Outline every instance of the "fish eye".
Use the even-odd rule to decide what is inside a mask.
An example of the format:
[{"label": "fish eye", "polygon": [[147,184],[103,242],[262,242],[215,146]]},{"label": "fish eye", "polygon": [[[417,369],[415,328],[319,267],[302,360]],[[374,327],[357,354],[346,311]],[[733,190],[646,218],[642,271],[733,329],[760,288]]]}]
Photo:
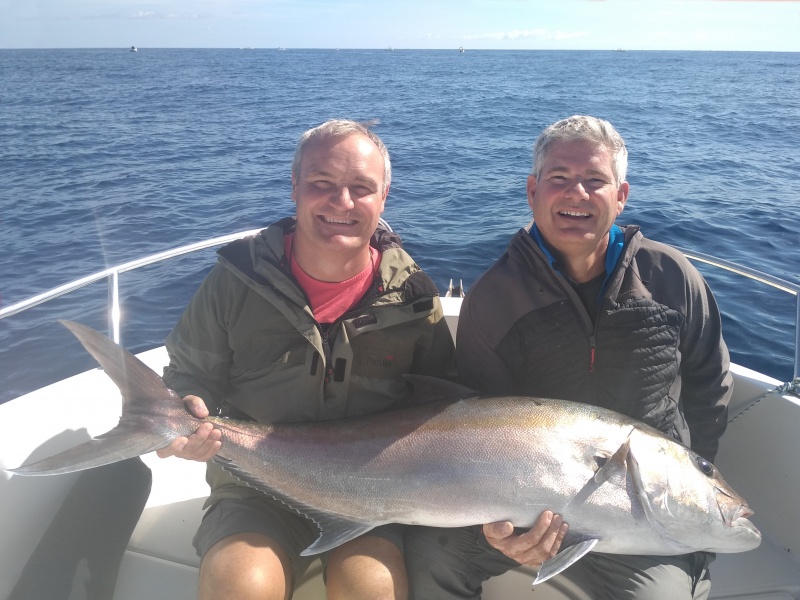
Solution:
[{"label": "fish eye", "polygon": [[698,456],[696,458],[696,462],[698,467],[706,476],[710,476],[714,474],[714,465],[707,460],[703,458]]}]

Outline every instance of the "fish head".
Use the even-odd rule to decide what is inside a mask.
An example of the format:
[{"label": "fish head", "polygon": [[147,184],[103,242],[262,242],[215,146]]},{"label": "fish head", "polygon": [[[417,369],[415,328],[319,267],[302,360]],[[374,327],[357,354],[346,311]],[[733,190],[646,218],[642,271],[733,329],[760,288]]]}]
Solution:
[{"label": "fish head", "polygon": [[632,440],[629,460],[631,479],[643,511],[654,528],[680,553],[701,549],[706,551],[727,553],[751,551],[760,544],[761,534],[749,519],[754,513],[744,498],[729,485],[711,462],[665,436],[651,435]]}]

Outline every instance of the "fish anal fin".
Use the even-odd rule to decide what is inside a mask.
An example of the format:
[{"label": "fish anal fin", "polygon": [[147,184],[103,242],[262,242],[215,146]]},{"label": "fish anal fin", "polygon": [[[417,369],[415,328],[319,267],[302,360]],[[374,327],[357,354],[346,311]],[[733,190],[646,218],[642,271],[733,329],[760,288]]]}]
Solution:
[{"label": "fish anal fin", "polygon": [[371,523],[352,520],[340,515],[321,511],[313,506],[289,496],[278,489],[272,487],[255,477],[242,468],[234,461],[218,454],[211,459],[245,484],[264,493],[285,505],[292,510],[304,516],[313,522],[320,531],[319,537],[300,554],[306,556],[317,554],[330,550],[369,531],[382,523]]},{"label": "fish anal fin", "polygon": [[590,538],[577,543],[561,551],[554,557],[544,562],[532,584],[534,585],[541,583],[560,573],[579,560],[593,549],[600,540],[597,538]]},{"label": "fish anal fin", "polygon": [[301,552],[302,557],[318,554],[335,548],[372,530],[376,525],[352,521],[326,513],[312,512],[306,515],[316,523],[320,530],[320,536],[309,546]]}]

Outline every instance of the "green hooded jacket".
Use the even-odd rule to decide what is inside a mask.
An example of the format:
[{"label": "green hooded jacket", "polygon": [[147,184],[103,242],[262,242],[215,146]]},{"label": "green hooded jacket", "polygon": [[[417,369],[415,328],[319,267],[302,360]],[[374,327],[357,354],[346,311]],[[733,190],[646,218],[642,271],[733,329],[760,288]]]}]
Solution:
[{"label": "green hooded jacket", "polygon": [[[402,248],[398,236],[379,227],[370,243],[383,255],[374,283],[358,305],[327,327],[315,321],[305,294],[290,273],[284,250],[284,235],[294,230],[295,220],[287,217],[252,237],[232,243],[220,249],[218,262],[207,276],[166,341],[170,362],[162,377],[167,385],[183,396],[193,394],[203,398],[211,412],[269,422],[301,422],[346,418],[389,409],[406,401],[409,393],[402,375],[412,373],[443,377],[454,375],[454,349],[435,285]],[[240,497],[258,494],[210,462],[208,479],[213,491],[207,506],[225,497]]]}]

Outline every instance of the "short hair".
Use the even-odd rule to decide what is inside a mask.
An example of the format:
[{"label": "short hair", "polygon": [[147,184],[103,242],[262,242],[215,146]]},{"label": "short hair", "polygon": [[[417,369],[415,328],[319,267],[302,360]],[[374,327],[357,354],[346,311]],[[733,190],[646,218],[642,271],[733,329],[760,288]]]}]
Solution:
[{"label": "short hair", "polygon": [[299,178],[303,157],[306,149],[312,144],[329,139],[344,138],[354,135],[363,135],[373,142],[379,150],[383,158],[384,164],[384,173],[383,192],[387,190],[391,182],[391,164],[388,151],[382,140],[369,128],[379,123],[378,119],[364,122],[341,119],[334,119],[325,122],[318,126],[310,129],[303,133],[298,142],[292,163],[292,172],[295,179]]},{"label": "short hair", "polygon": [[555,142],[588,141],[608,149],[612,155],[612,169],[618,186],[625,181],[627,169],[627,150],[623,138],[608,121],[590,116],[574,115],[548,126],[538,137],[533,147],[533,176],[538,178],[551,145]]}]

